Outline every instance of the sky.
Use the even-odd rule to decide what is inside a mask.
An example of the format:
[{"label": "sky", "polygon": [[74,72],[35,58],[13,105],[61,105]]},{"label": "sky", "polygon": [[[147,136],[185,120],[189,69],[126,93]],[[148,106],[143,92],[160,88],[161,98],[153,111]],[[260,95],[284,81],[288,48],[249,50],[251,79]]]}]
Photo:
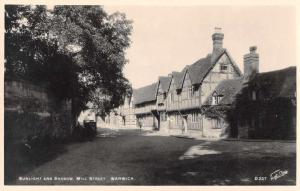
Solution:
[{"label": "sky", "polygon": [[260,72],[265,72],[284,68],[296,65],[296,12],[295,8],[286,6],[258,6],[254,7],[244,6],[151,6],[118,6],[108,5],[103,7],[108,13],[112,13],[116,11],[122,12],[126,14],[127,18],[133,21],[133,29],[131,37],[131,45],[126,52],[126,56],[129,62],[124,69],[124,74],[132,84],[133,88],[138,88],[156,82],[159,76],[165,76],[174,71],[181,71],[186,65],[190,65],[199,59],[205,56],[212,51],[212,36],[215,27],[221,27],[224,34],[223,47],[227,49],[241,70],[243,72],[243,55],[249,52],[249,47],[255,45],[260,58],[260,64],[259,68]]}]

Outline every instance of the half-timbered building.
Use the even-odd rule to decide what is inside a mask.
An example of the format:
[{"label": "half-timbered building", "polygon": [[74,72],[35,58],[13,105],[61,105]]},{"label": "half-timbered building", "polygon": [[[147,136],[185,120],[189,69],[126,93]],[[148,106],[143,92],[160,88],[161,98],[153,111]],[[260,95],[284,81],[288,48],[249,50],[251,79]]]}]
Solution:
[{"label": "half-timbered building", "polygon": [[133,94],[134,100],[133,105],[134,103],[134,113],[136,116],[137,126],[141,128],[159,129],[159,122],[156,107],[156,100],[158,83],[154,83],[147,86],[137,89],[133,90]]},{"label": "half-timbered building", "polygon": [[211,53],[195,62],[190,65],[186,65],[180,72],[173,72],[166,76],[159,77],[158,82],[135,90],[133,92],[133,108],[136,119],[136,123],[138,127],[149,127],[153,129],[161,130],[185,132],[190,131],[195,131],[200,134],[207,137],[218,137],[219,133],[214,133],[214,124],[204,117],[202,109],[203,104],[220,82],[230,79],[240,78],[242,74],[227,50],[223,46],[223,41],[224,35],[218,27],[212,36],[213,44],[213,49]]}]

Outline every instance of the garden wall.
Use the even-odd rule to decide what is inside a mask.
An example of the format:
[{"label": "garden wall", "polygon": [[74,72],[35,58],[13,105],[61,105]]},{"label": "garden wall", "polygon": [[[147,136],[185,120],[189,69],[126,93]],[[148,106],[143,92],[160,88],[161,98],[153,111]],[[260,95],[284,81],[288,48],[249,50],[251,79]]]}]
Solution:
[{"label": "garden wall", "polygon": [[4,99],[5,111],[4,113],[5,139],[12,139],[17,142],[29,137],[37,136],[42,139],[46,137],[51,138],[56,138],[60,139],[68,136],[71,132],[71,101],[66,101],[58,102],[47,92],[45,87],[28,82],[19,80],[7,80],[6,78],[4,86]]}]

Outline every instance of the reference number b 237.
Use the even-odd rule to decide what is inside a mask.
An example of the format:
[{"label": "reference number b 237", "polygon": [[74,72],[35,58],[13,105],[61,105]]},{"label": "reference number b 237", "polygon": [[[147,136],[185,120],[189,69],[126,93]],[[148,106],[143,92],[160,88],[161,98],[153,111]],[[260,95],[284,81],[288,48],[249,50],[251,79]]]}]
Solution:
[{"label": "reference number b 237", "polygon": [[256,181],[266,181],[267,180],[267,176],[255,176],[254,179]]}]

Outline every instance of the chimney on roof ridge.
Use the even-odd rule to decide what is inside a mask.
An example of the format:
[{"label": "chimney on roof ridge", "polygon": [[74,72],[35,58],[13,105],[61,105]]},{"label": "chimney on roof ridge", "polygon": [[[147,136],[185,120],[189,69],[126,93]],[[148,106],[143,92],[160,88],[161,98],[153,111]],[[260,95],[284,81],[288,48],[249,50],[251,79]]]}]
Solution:
[{"label": "chimney on roof ridge", "polygon": [[213,46],[213,54],[218,52],[223,49],[223,44],[224,34],[222,32],[222,28],[219,27],[215,27],[215,31],[213,35],[212,34]]},{"label": "chimney on roof ridge", "polygon": [[259,54],[256,53],[257,47],[255,46],[251,46],[249,49],[250,51],[251,52],[245,55],[244,56],[244,81],[250,81],[248,80],[256,74],[259,73]]}]

